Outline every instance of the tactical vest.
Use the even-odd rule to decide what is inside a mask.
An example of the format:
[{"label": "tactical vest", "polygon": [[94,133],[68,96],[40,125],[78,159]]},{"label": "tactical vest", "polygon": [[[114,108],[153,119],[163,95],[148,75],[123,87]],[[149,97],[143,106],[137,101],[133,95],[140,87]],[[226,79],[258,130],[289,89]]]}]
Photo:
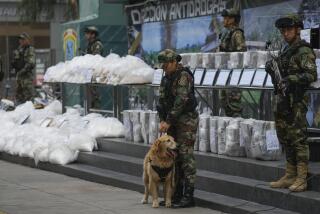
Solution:
[{"label": "tactical vest", "polygon": [[183,69],[179,70],[171,75],[171,77],[164,77],[165,79],[164,88],[165,86],[165,94],[167,106],[165,106],[165,110],[166,114],[171,111],[172,108],[175,100],[176,94],[173,94],[174,89],[177,85],[183,71],[187,72],[192,77],[193,81],[192,86],[190,92],[188,96],[189,98],[185,106],[185,111],[184,109],[183,113],[194,112],[197,106],[197,101],[195,97],[194,86],[194,77],[190,69],[186,68],[181,68]]},{"label": "tactical vest", "polygon": [[220,52],[233,52],[237,50],[234,50],[231,46],[231,41],[233,34],[237,31],[241,31],[243,35],[244,31],[240,28],[237,28],[233,29],[226,34],[228,35],[225,35],[222,39],[221,37]]},{"label": "tactical vest", "polygon": [[[94,52],[93,47],[97,42],[101,42],[100,39],[95,39],[95,40],[89,43],[86,50],[86,54],[93,54]],[[100,53],[101,56],[103,53]]]},{"label": "tactical vest", "polygon": [[[290,61],[293,56],[298,52],[301,47],[307,47],[311,49],[313,49],[312,48],[309,43],[308,43],[303,40],[302,40],[297,43],[291,46],[287,46],[280,54],[279,56],[280,60],[280,71],[283,78],[289,76],[287,75],[292,75],[299,74],[299,70],[291,70],[290,65]],[[286,91],[286,93],[291,94],[292,99],[290,103],[290,107],[294,102],[298,102],[302,100],[306,91],[308,85],[300,85],[302,84],[296,85],[289,85]]]}]

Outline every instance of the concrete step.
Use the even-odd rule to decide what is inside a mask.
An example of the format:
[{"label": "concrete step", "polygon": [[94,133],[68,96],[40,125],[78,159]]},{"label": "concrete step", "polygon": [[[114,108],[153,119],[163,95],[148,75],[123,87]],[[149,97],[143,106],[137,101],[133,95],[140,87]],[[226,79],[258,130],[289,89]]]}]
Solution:
[{"label": "concrete step", "polygon": [[[302,193],[291,193],[287,190],[281,189],[274,189],[270,188],[268,182],[242,177],[230,175],[204,170],[197,170],[197,177],[196,188],[208,192],[224,195],[254,202],[291,210],[303,213],[304,208],[308,206],[308,211],[313,211],[320,210],[320,192],[313,191],[309,191]],[[78,159],[79,163],[85,164],[105,169],[140,177],[142,177],[143,159],[113,153],[101,152],[94,152],[92,153],[81,153]]]},{"label": "concrete step", "polygon": [[[38,166],[35,167],[34,160],[27,158],[23,158],[3,153],[0,153],[0,159],[7,161],[41,169],[55,172],[99,183],[116,186],[117,187],[124,188],[136,191],[143,192],[143,186],[141,177],[133,176],[126,174],[100,168],[84,164],[78,163],[63,166],[40,162]],[[290,211],[249,201],[244,200],[223,195],[200,190],[196,190],[195,194],[197,205],[200,206],[206,207],[224,212],[238,214],[256,213],[263,214],[297,214],[297,212]],[[313,214],[312,212],[308,212],[309,214]]]},{"label": "concrete step", "polygon": [[[210,153],[195,152],[197,167],[199,169],[237,176],[270,182],[278,179],[286,173],[284,169],[285,165],[285,160],[277,161],[262,161],[246,158],[232,157]],[[141,143],[126,142],[125,139],[119,138],[102,138],[98,140],[99,151],[106,151],[104,152],[119,154],[139,158],[143,158],[149,149],[149,145]],[[310,162],[309,169],[309,175],[313,176],[308,183],[310,189],[320,192],[320,164],[315,162]]]}]

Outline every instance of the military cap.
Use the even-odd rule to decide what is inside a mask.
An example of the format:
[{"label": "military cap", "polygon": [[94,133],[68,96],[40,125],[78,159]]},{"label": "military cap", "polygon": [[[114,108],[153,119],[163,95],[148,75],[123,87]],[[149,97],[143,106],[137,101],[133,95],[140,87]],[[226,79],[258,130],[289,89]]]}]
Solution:
[{"label": "military cap", "polygon": [[240,13],[239,10],[233,9],[225,9],[223,10],[221,15],[224,17],[240,17]]},{"label": "military cap", "polygon": [[89,26],[87,27],[86,27],[84,31],[85,33],[89,32],[90,33],[91,32],[96,34],[97,36],[99,32],[98,29],[94,26]]},{"label": "military cap", "polygon": [[26,39],[30,40],[32,38],[29,36],[30,35],[25,32],[24,32],[19,35],[19,39]]},{"label": "military cap", "polygon": [[303,22],[299,16],[295,14],[291,14],[280,18],[276,20],[275,25],[277,28],[292,27],[299,27],[303,29]]}]

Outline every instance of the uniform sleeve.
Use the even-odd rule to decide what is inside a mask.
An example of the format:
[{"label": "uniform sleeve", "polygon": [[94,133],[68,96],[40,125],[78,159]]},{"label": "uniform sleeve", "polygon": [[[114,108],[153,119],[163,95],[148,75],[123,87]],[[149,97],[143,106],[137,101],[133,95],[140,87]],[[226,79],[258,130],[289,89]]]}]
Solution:
[{"label": "uniform sleeve", "polygon": [[307,85],[308,85],[317,80],[317,69],[315,61],[315,56],[313,52],[314,51],[309,48],[302,48],[304,49],[300,55],[299,56],[298,64],[302,72],[298,74],[297,73],[298,80],[298,84]]},{"label": "uniform sleeve", "polygon": [[176,95],[174,101],[173,106],[171,110],[168,114],[166,121],[167,123],[172,124],[177,120],[182,113],[186,107],[186,104],[189,98],[189,94],[193,83],[192,82],[192,78],[190,78],[188,73],[182,72],[177,84],[176,93]]},{"label": "uniform sleeve", "polygon": [[242,52],[247,50],[247,48],[245,42],[245,38],[242,31],[238,30],[237,30],[233,33],[232,38],[232,44],[233,42],[232,46],[235,47],[235,51],[237,51]]},{"label": "uniform sleeve", "polygon": [[159,90],[159,102],[157,108],[158,116],[159,114],[160,121],[165,121],[167,116],[165,108],[165,93],[164,78],[162,78]]},{"label": "uniform sleeve", "polygon": [[25,64],[23,68],[21,69],[19,73],[21,74],[25,74],[31,72],[32,72],[32,71],[35,66],[35,53],[33,48],[28,48],[27,53],[25,59]]},{"label": "uniform sleeve", "polygon": [[103,55],[103,44],[100,42],[96,42],[94,45],[92,53],[94,55]]}]

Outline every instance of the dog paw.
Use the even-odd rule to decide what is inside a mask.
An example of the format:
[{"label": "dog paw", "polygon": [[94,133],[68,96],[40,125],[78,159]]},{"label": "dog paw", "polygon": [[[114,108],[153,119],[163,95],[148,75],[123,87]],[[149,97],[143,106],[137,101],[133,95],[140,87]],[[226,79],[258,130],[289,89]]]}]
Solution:
[{"label": "dog paw", "polygon": [[171,208],[171,202],[166,202],[165,207],[167,208]]},{"label": "dog paw", "polygon": [[154,208],[158,208],[159,206],[159,202],[153,202],[152,207]]},{"label": "dog paw", "polygon": [[141,202],[143,204],[147,204],[149,202],[145,199],[142,199]]}]

